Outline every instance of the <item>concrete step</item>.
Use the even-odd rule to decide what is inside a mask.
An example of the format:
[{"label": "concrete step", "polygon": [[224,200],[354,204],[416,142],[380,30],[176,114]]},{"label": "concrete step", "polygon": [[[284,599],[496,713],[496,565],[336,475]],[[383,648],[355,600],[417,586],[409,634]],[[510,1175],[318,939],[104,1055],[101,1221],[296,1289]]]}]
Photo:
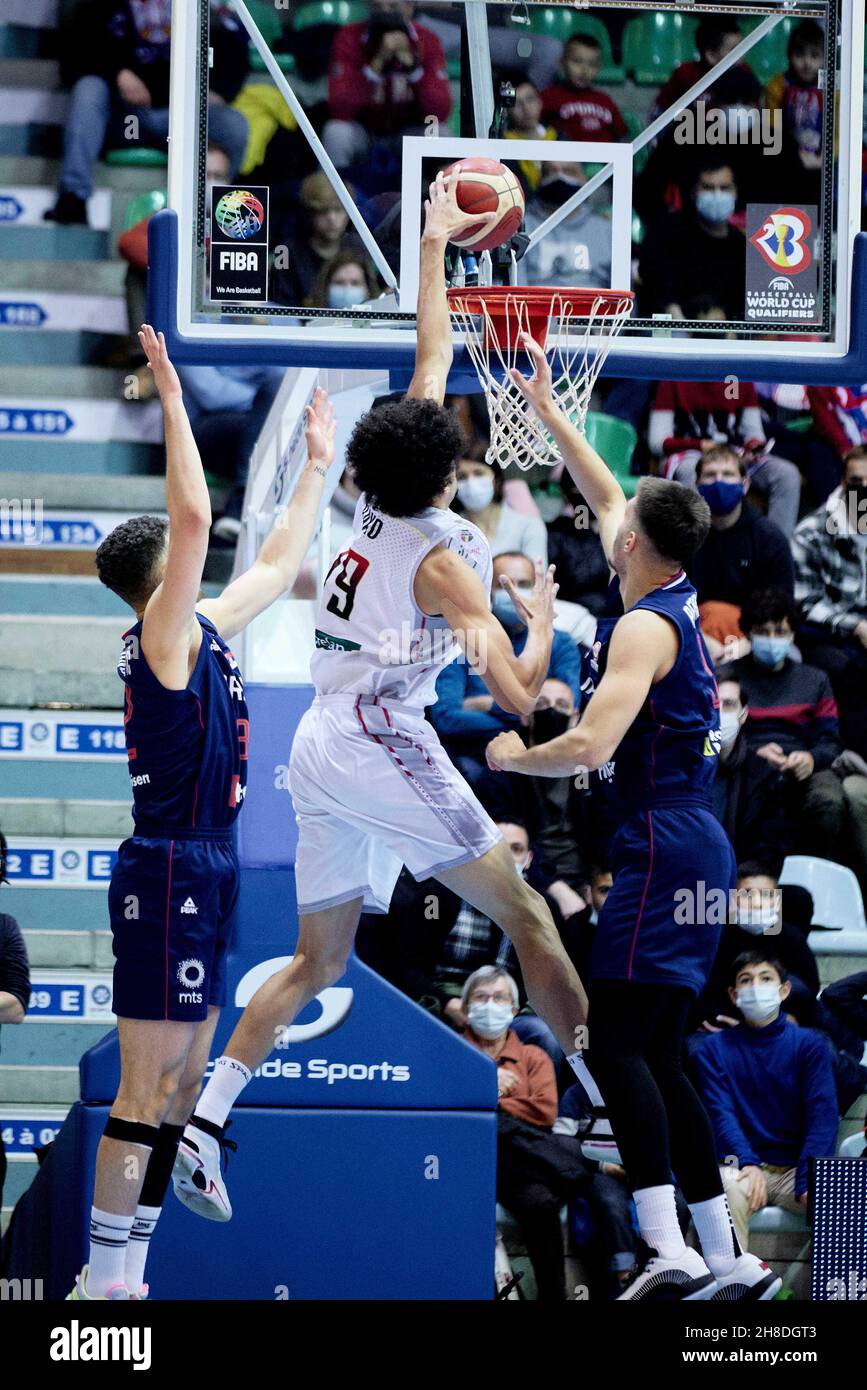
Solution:
[{"label": "concrete step", "polygon": [[122,399],[126,374],[122,371],[102,366],[84,365],[67,369],[60,373],[50,368],[34,369],[29,366],[6,366],[0,376],[0,391],[3,397],[17,397],[58,396],[94,399]]},{"label": "concrete step", "polygon": [[[105,888],[92,889],[44,888],[40,889],[7,887],[3,886],[3,910],[16,918],[20,925],[26,925],[27,929],[53,932],[57,930],[83,932],[109,930],[107,892]],[[0,1072],[5,1061],[5,1048],[6,1032],[4,1028],[3,1039],[3,1052],[0,1056]]]},{"label": "concrete step", "polygon": [[[3,796],[14,799],[49,799],[53,797],[69,801],[86,800],[131,802],[128,769],[125,759],[109,760],[64,761],[60,759],[1,758]],[[122,709],[122,695],[117,698],[117,710]],[[115,675],[114,684],[122,691],[122,684]],[[3,899],[9,890],[3,885]]]},{"label": "concrete step", "polygon": [[127,263],[121,260],[107,261],[95,264],[89,261],[62,260],[7,259],[0,261],[0,292],[21,289],[51,291],[55,293],[81,294],[84,286],[89,296],[123,296]]},{"label": "concrete step", "polygon": [[44,509],[75,509],[80,508],[101,510],[105,508],[108,496],[111,508],[135,514],[148,512],[159,513],[165,510],[165,479],[161,476],[128,476],[108,486],[104,476],[96,473],[71,473],[67,471],[35,475],[31,472],[2,471],[2,489],[4,497],[30,497],[36,487]]},{"label": "concrete step", "polygon": [[34,1156],[34,1159],[9,1161],[2,1195],[4,1208],[12,1209],[29,1188],[39,1170],[39,1166]]},{"label": "concrete step", "polygon": [[[92,441],[62,440],[62,455],[58,453],[57,440],[34,437],[25,439],[4,438],[0,450],[0,479],[8,471],[18,475],[25,473],[33,475],[56,474],[60,463],[67,474],[93,475],[99,470],[105,475],[119,476],[142,475],[164,477],[165,457],[163,446],[127,440],[98,440]],[[113,486],[106,481],[106,494],[114,501],[116,496]],[[0,370],[0,382],[5,374]],[[117,494],[118,504],[122,494]]]},{"label": "concrete step", "polygon": [[[60,160],[34,155],[0,155],[0,187],[9,186],[36,185],[56,188],[60,171]],[[94,185],[99,188],[108,188],[133,195],[165,186],[166,170],[157,168],[143,168],[132,166],[114,166],[99,161],[94,168]]]},{"label": "concrete step", "polygon": [[[33,670],[17,670],[5,666],[0,652],[0,698],[4,703],[17,708],[43,708],[61,703],[65,706],[84,710],[101,709],[118,709],[122,707],[122,685],[113,671],[97,670],[90,672],[75,669],[39,671]],[[87,796],[105,794],[82,786],[79,794]],[[8,790],[13,794],[18,794],[10,784]],[[34,787],[35,795],[41,793]]]},{"label": "concrete step", "polygon": [[22,932],[26,946],[31,969],[72,969],[105,972],[114,968],[111,931],[27,930]]},{"label": "concrete step", "polygon": [[[14,226],[0,227],[0,258],[47,260],[105,261],[112,259],[112,245],[110,233],[83,226],[66,226],[46,223],[38,227]],[[0,152],[3,147],[3,128],[0,126]]]},{"label": "concrete step", "polygon": [[20,23],[4,23],[0,29],[0,56],[14,58],[35,58],[56,57],[58,33],[52,29],[40,29]]},{"label": "concrete step", "polygon": [[28,1022],[13,1028],[3,1029],[3,1065],[55,1066],[77,1060],[114,1026],[113,1020],[110,1024],[82,1023],[56,1023]]},{"label": "concrete step", "polygon": [[55,59],[26,56],[5,56],[0,59],[0,88],[52,92],[60,89],[60,81],[59,64]]},{"label": "concrete step", "polygon": [[41,674],[108,670],[113,672],[122,646],[121,639],[126,625],[114,618],[71,619],[47,616],[34,620],[20,615],[0,616],[0,669],[10,670],[35,671]]},{"label": "concrete step", "polygon": [[4,0],[4,16],[7,23],[40,29],[54,29],[58,26],[60,11],[59,0]]},{"label": "concrete step", "polygon": [[31,120],[27,124],[11,123],[0,123],[0,156],[10,156],[25,157],[31,155],[54,159],[58,159],[62,152],[62,125],[58,123],[48,123]]},{"label": "concrete step", "polygon": [[53,614],[73,615],[88,614],[95,616],[127,617],[131,612],[122,601],[95,578],[48,574],[2,574],[3,565],[15,563],[0,552],[0,613],[37,616]]},{"label": "concrete step", "polygon": [[23,798],[2,796],[0,800],[0,824],[7,836],[35,836],[93,838],[107,837],[119,841],[132,833],[133,824],[128,801]]},{"label": "concrete step", "polygon": [[11,1105],[72,1105],[79,1097],[80,1090],[78,1064],[50,1065],[35,1066],[12,1064],[0,1066],[0,1106]]},{"label": "concrete step", "polygon": [[65,366],[104,362],[123,340],[123,336],[76,330],[57,329],[47,332],[9,333],[0,331],[0,372],[5,364],[23,364]]}]

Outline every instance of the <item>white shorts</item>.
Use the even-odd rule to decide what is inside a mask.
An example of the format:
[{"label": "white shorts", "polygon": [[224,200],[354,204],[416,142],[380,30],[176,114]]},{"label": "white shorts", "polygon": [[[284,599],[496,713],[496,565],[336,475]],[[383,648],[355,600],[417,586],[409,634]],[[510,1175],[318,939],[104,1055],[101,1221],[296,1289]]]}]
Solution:
[{"label": "white shorts", "polygon": [[366,910],[387,912],[396,880],[404,863],[418,881],[482,856],[501,838],[498,828],[449,759],[434,730],[418,711],[371,696],[341,694],[317,696],[298,726],[290,756],[290,785],[299,831],[296,866],[298,912],[309,913],[363,896]]}]

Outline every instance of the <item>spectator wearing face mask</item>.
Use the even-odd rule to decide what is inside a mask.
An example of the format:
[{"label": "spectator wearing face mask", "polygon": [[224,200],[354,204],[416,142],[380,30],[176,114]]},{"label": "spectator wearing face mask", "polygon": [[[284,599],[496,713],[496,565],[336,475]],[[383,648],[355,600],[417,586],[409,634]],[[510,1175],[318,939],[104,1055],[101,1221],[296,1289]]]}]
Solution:
[{"label": "spectator wearing face mask", "polygon": [[787,805],[804,851],[837,860],[842,854],[847,862],[854,857],[859,878],[866,872],[861,857],[867,838],[867,779],[849,770],[841,748],[836,701],[826,672],[791,658],[797,613],[791,599],[779,589],[769,589],[753,595],[744,606],[742,620],[751,643],[751,654],[733,663],[732,674],[739,682],[749,711],[744,730],[749,747],[782,775]]},{"label": "spectator wearing face mask", "polygon": [[[606,288],[611,285],[611,235],[610,222],[593,210],[590,201],[586,200],[536,244],[518,263],[518,283],[561,287]],[[583,164],[549,159],[542,163],[538,184],[526,203],[523,230],[530,234],[566,203],[587,180]]]},{"label": "spectator wearing face mask", "polygon": [[702,1032],[712,1032],[738,1022],[731,1008],[729,992],[733,962],[746,952],[756,949],[757,938],[787,970],[789,977],[789,1012],[796,1013],[800,1021],[810,1026],[815,1022],[815,1003],[820,985],[817,962],[805,935],[790,917],[784,891],[779,887],[777,865],[781,860],[753,858],[744,860],[738,864],[736,893],[725,907],[728,917],[721,936],[719,948],[706,985],[696,1002],[693,1018]]},{"label": "spectator wearing face mask", "polygon": [[804,658],[828,673],[840,708],[844,744],[867,759],[867,443],[851,449],[846,458],[841,485],[830,494],[825,504],[799,522],[791,542],[796,574],[795,595],[801,615],[797,639]]},{"label": "spectator wearing face mask", "polygon": [[716,776],[711,793],[714,814],[723,826],[738,858],[756,858],[767,854],[773,859],[782,858],[794,837],[795,828],[787,811],[782,775],[751,747],[743,731],[749,712],[740,683],[729,668],[721,668],[717,674],[720,704],[720,750]]},{"label": "spectator wearing face mask", "polygon": [[485,462],[485,453],[488,447],[487,439],[477,439],[468,446],[466,454],[457,461],[457,493],[453,507],[481,529],[489,541],[493,555],[515,551],[528,556],[531,561],[547,564],[547,534],[541,517],[518,512],[503,499],[503,471]]},{"label": "spectator wearing face mask", "polygon": [[725,155],[708,153],[697,171],[688,201],[682,210],[666,213],[648,226],[640,254],[640,314],[669,314],[675,320],[685,319],[683,305],[701,294],[710,294],[725,310],[728,320],[742,319],[745,305],[745,235],[730,223],[737,205],[738,191],[733,170]]},{"label": "spectator wearing face mask", "polygon": [[589,1190],[595,1169],[582,1158],[579,1143],[571,1137],[551,1133],[557,1116],[557,1085],[552,1060],[537,1046],[522,1043],[513,1026],[519,1000],[516,982],[496,964],[475,971],[465,982],[461,998],[466,1041],[486,1054],[498,1068],[497,1198],[520,1224],[535,1275],[539,1301],[561,1302],[566,1300],[564,1249],[559,1210],[570,1198]]},{"label": "spectator wearing face mask", "polygon": [[838,1126],[838,1108],[829,1043],[819,1032],[791,1024],[782,1010],[790,990],[787,970],[774,956],[757,949],[739,956],[731,968],[729,997],[744,1021],[707,1037],[693,1055],[702,1096],[713,1126],[724,1183],[738,1240],[748,1250],[750,1216],[769,1204],[805,1215],[809,1206],[809,1159],[834,1155]]},{"label": "spectator wearing face mask", "polygon": [[696,488],[711,510],[711,527],[707,537],[688,567],[689,575],[697,590],[703,635],[714,661],[731,660],[747,651],[741,611],[747,596],[758,588],[773,585],[791,594],[794,582],[793,569],[788,541],[774,522],[760,514],[747,499],[749,484],[744,458],[727,445],[715,445],[702,452],[697,464]]},{"label": "spectator wearing face mask", "polygon": [[[520,804],[519,780],[508,774],[490,772],[485,757],[486,744],[499,732],[521,729],[521,717],[509,714],[498,706],[464,655],[443,669],[437,681],[437,701],[430,711],[430,718],[452,760],[495,819],[509,805]],[[529,592],[534,582],[534,563],[527,555],[512,552],[494,555],[493,570],[492,609],[508,634],[516,656],[522,651],[527,637],[527,628],[509,595],[500,586],[500,576],[508,576],[521,589]],[[581,664],[576,645],[565,633],[555,630],[547,677],[566,682],[576,699],[580,698]]]},{"label": "spectator wearing face mask", "polygon": [[297,223],[280,231],[276,236],[291,246],[291,256],[285,266],[276,263],[271,275],[271,296],[275,303],[288,306],[301,306],[307,304],[319,275],[347,244],[349,218],[325,173],[318,169],[301,182],[299,196],[299,210]]},{"label": "spectator wearing face mask", "polygon": [[363,253],[350,247],[337,252],[332,259],[321,266],[308,299],[310,307],[348,310],[375,299],[379,293],[379,286],[374,270],[368,259]]}]

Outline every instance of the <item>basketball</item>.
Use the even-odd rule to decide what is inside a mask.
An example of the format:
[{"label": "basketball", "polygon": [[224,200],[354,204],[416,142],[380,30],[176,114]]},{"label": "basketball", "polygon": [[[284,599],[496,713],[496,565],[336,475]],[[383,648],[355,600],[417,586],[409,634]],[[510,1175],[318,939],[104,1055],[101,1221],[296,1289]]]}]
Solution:
[{"label": "basketball", "polygon": [[457,190],[457,201],[461,209],[468,213],[488,214],[497,211],[498,217],[492,226],[487,222],[472,222],[451,237],[452,243],[464,249],[480,252],[493,249],[505,243],[519,229],[524,216],[525,201],[523,191],[515,174],[499,161],[488,157],[469,157],[451,164],[444,172],[448,175],[459,171],[461,175]]}]

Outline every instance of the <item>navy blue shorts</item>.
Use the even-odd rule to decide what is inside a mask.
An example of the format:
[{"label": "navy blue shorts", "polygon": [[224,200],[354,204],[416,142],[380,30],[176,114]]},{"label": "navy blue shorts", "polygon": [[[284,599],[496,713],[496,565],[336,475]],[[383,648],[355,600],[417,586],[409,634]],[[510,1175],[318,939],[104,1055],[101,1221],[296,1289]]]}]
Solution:
[{"label": "navy blue shorts", "polygon": [[230,941],[230,925],[238,891],[238,864],[231,839],[151,838],[135,836],[122,842],[109,887],[109,908],[115,959],[113,1009],[118,1017],[147,1020],[200,1021],[207,1017],[209,1005],[224,1006],[226,993],[226,956]]},{"label": "navy blue shorts", "polygon": [[729,892],[736,884],[736,861],[729,840],[710,809],[699,803],[650,807],[631,816],[618,829],[611,846],[612,887],[599,916],[590,963],[590,979],[611,979],[685,986],[697,993],[704,987],[717,952]]}]

